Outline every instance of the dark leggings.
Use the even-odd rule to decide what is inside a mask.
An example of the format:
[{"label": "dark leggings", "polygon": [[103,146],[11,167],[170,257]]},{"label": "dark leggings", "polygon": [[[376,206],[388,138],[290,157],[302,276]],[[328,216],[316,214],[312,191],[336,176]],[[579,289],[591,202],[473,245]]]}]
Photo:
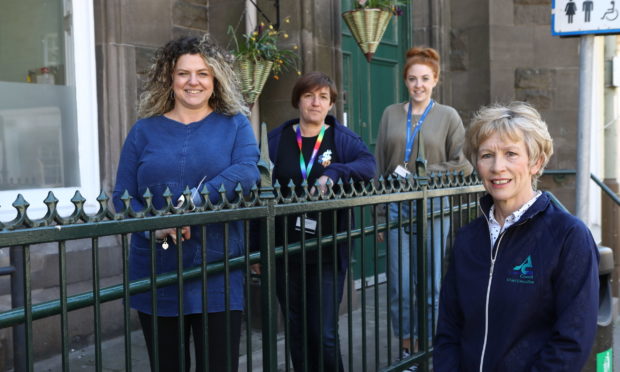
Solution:
[{"label": "dark leggings", "polygon": [[[231,371],[236,372],[238,368],[239,348],[242,315],[242,311],[230,311],[230,329],[226,327],[226,312],[209,313],[207,318],[208,324],[208,355],[209,371],[227,371],[227,356],[230,355],[231,361]],[[179,371],[179,352],[178,317],[158,317],[158,354],[160,372],[174,372]],[[189,372],[191,364],[190,349],[190,334],[192,334],[195,348],[196,372],[204,371],[204,359],[205,355],[200,351],[204,349],[202,334],[202,314],[190,314],[184,316],[185,360],[185,371]],[[153,334],[152,323],[152,315],[138,312],[149,355],[152,370],[153,370],[152,347]],[[230,348],[226,348],[226,333],[230,338]]]}]

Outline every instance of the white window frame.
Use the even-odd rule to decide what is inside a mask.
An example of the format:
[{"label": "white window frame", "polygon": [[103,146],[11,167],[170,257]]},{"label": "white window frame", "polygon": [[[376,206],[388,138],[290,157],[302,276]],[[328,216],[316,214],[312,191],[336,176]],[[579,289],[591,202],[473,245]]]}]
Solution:
[{"label": "white window frame", "polygon": [[29,218],[41,218],[48,209],[43,202],[51,190],[59,201],[57,209],[62,216],[70,215],[73,211],[74,207],[70,200],[78,190],[86,200],[85,207],[88,213],[97,212],[99,204],[96,199],[100,192],[98,129],[97,104],[96,69],[93,0],[65,0],[65,16],[72,20],[71,33],[74,43],[67,43],[67,53],[74,55],[71,63],[67,63],[68,77],[72,75],[70,69],[73,69],[74,79],[68,79],[69,85],[73,82],[75,87],[77,128],[78,138],[79,178],[80,186],[46,189],[23,189],[0,191],[0,221],[7,222],[16,216],[16,210],[12,206],[18,194],[22,195],[29,204],[28,213]]}]

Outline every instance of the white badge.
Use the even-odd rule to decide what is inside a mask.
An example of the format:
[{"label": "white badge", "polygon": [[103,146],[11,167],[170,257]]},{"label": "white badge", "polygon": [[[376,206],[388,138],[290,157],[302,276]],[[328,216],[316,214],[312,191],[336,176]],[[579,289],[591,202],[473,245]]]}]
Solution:
[{"label": "white badge", "polygon": [[[316,229],[317,223],[317,221],[306,217],[305,220],[305,232],[312,234],[314,234]],[[296,223],[296,231],[301,231],[301,218],[297,216]]]},{"label": "white badge", "polygon": [[398,165],[395,169],[393,173],[394,174],[403,178],[407,178],[411,173],[411,172],[401,165]]}]

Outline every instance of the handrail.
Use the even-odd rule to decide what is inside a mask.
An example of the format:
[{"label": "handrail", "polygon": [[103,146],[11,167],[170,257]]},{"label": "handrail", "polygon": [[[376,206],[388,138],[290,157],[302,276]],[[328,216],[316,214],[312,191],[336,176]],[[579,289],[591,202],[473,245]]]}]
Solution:
[{"label": "handrail", "polygon": [[552,192],[548,191],[545,192],[550,196],[552,202],[559,208],[565,212],[566,212],[570,214],[570,212],[559,200]]},{"label": "handrail", "polygon": [[620,199],[617,194],[612,191],[609,187],[602,182],[602,181],[592,174],[591,173],[591,178],[604,192],[618,205],[620,205]]},{"label": "handrail", "polygon": [[[620,197],[597,177],[591,172],[590,177],[616,204],[616,205],[620,206]],[[545,170],[542,175],[571,175],[576,174],[576,170],[568,169],[559,169],[555,170]]]}]

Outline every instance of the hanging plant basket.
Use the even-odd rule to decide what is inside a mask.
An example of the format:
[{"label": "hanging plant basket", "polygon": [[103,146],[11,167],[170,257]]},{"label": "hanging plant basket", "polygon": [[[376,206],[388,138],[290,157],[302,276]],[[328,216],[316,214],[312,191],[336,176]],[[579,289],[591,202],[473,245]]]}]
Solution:
[{"label": "hanging plant basket", "polygon": [[268,78],[272,68],[273,62],[264,60],[256,61],[250,61],[246,59],[242,59],[237,61],[242,92],[247,105],[252,106],[261,92],[267,79]]},{"label": "hanging plant basket", "polygon": [[357,43],[366,57],[369,63],[372,59],[388,25],[393,13],[386,10],[374,8],[365,8],[361,9],[351,10],[343,13],[342,16],[350,29]]}]

